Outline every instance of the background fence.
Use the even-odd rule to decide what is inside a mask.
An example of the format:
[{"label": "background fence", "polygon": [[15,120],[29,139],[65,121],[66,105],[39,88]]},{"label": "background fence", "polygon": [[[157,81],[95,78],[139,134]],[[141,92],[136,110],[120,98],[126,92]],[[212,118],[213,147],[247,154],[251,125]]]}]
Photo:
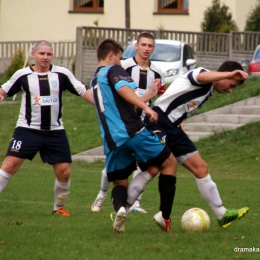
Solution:
[{"label": "background fence", "polygon": [[[0,73],[3,73],[10,64],[13,57],[19,49],[20,50],[24,51],[24,52],[26,56],[30,54],[31,49],[37,41],[21,41],[19,42],[0,42]],[[76,42],[51,42],[53,47],[54,53],[54,58],[53,63],[60,66],[63,66],[71,70],[72,70],[72,64],[75,63],[76,47]],[[33,58],[32,60],[29,56],[29,61],[32,65],[33,62]]]},{"label": "background fence", "polygon": [[191,45],[194,49],[196,53],[196,57],[199,66],[205,67],[211,70],[216,70],[224,60],[235,60],[239,62],[243,60],[250,60],[257,45],[260,44],[260,32],[232,32],[228,34],[222,33],[206,33],[200,32],[155,30],[133,29],[110,28],[92,27],[77,27],[77,36],[76,43],[77,45],[76,60],[75,76],[87,85],[93,75],[97,67],[96,48],[101,41],[106,38],[112,38],[121,43],[123,47],[126,47],[128,43],[137,38],[138,34],[144,31],[147,31],[153,34],[157,39],[168,39],[184,41]]},{"label": "background fence", "polygon": [[[228,60],[235,60],[239,62],[243,60],[250,60],[257,45],[260,44],[260,32],[232,32],[228,34],[220,33],[209,33],[182,31],[158,30],[132,29],[93,27],[84,27],[77,27],[76,42],[52,42],[54,50],[54,58],[53,63],[57,65],[63,66],[75,72],[75,76],[84,83],[88,84],[96,69],[97,65],[96,48],[100,42],[106,38],[112,38],[121,43],[123,47],[127,47],[128,43],[136,39],[141,32],[146,31],[152,33],[158,39],[168,39],[184,41],[191,45],[195,51],[198,64],[211,70],[216,70],[223,61]],[[28,55],[30,48],[34,45],[36,41],[23,41],[19,42],[0,42],[0,73],[3,73],[10,64],[13,56],[18,49],[23,50]],[[29,59],[29,63],[33,63],[33,59]],[[75,70],[72,66],[75,65]]]}]

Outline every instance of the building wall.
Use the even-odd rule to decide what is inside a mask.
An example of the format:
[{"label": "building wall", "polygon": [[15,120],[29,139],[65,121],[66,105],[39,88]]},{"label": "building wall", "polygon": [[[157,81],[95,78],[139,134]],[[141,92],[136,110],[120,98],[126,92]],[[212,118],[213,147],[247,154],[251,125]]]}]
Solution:
[{"label": "building wall", "polygon": [[[0,41],[10,41],[37,40],[46,39],[50,41],[76,41],[76,27],[81,26],[94,26],[94,22],[97,21],[100,27],[106,27],[125,28],[125,13],[124,0],[105,0],[104,14],[90,13],[69,13],[73,0],[11,0],[1,0],[0,15]],[[201,24],[206,8],[212,5],[212,0],[189,0],[189,15],[176,15],[172,14],[166,15],[156,14],[157,4],[157,0],[130,0],[131,29],[155,29],[162,28],[167,30],[191,31],[196,32],[201,31]],[[221,0],[221,2],[229,6],[231,11],[240,31],[244,30],[246,18],[250,9],[254,7],[257,0]]]}]

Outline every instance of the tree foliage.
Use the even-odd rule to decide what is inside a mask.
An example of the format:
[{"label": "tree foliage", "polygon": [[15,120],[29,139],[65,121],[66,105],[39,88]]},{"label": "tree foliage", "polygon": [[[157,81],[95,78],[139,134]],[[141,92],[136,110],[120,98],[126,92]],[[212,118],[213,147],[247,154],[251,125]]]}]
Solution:
[{"label": "tree foliage", "polygon": [[204,17],[203,21],[201,25],[201,28],[203,32],[211,32],[228,33],[231,31],[236,31],[239,29],[238,28],[235,22],[232,18],[232,14],[233,13],[229,12],[229,7],[224,4],[222,5],[220,4],[220,0],[213,0],[212,5],[212,6],[207,8],[204,13]]},{"label": "tree foliage", "polygon": [[258,0],[258,1],[253,9],[252,7],[247,17],[245,29],[245,31],[260,31],[260,0]]}]

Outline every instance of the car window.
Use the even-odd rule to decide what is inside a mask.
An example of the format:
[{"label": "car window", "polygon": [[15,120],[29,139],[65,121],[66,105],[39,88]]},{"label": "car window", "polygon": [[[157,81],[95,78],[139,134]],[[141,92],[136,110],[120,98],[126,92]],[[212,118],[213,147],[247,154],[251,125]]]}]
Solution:
[{"label": "car window", "polygon": [[253,59],[254,60],[260,61],[260,48],[258,48],[255,53]]},{"label": "car window", "polygon": [[[156,43],[155,45],[155,49],[150,58],[153,61],[161,61],[168,62],[179,61],[181,57],[181,47],[167,44],[160,44]],[[134,56],[136,52],[133,44],[129,45],[125,48],[122,59],[126,59]]]}]

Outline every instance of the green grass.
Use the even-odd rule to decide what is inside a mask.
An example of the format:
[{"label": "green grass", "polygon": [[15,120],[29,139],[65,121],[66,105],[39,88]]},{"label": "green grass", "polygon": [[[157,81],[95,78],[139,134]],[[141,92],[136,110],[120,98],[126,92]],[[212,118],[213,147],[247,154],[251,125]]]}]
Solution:
[{"label": "green grass", "polygon": [[[226,231],[220,228],[210,208],[201,196],[191,173],[181,167],[178,168],[177,190],[172,213],[172,232],[168,234],[162,232],[152,221],[152,217],[158,211],[159,199],[157,178],[148,185],[143,195],[142,203],[148,214],[131,213],[127,220],[125,233],[117,234],[111,232],[112,223],[109,218],[109,214],[113,211],[109,193],[101,213],[91,213],[90,207],[98,192],[100,185],[101,171],[105,165],[101,162],[97,162],[88,164],[84,162],[72,162],[72,170],[70,195],[65,208],[71,213],[71,217],[54,216],[50,214],[53,206],[53,193],[54,177],[50,165],[42,164],[38,154],[32,162],[25,161],[18,173],[13,177],[0,197],[0,259],[7,260],[11,259],[40,260],[65,260],[134,259],[150,260],[165,259],[259,259],[259,253],[242,253],[234,252],[234,247],[245,248],[260,247],[260,227],[259,194],[260,178],[259,174],[260,162],[260,121],[240,128],[234,131],[227,131],[196,142],[202,157],[208,164],[212,178],[216,182],[224,204],[228,208],[248,206],[250,210],[246,217],[234,223]],[[94,108],[77,97],[66,93],[64,99],[64,114],[63,118],[73,154],[102,145],[100,137],[98,124]],[[16,104],[0,104],[0,161],[4,160],[5,152],[18,116],[20,96],[18,95]],[[207,211],[211,219],[211,225],[209,231],[205,233],[185,233],[181,230],[180,221],[182,214],[191,207],[200,207]],[[213,95],[208,103],[214,104],[214,108],[218,107],[220,102],[223,105],[248,97],[256,95],[260,92],[259,79],[250,79],[241,87],[240,92],[245,91],[243,95],[238,91],[229,96]]]}]

